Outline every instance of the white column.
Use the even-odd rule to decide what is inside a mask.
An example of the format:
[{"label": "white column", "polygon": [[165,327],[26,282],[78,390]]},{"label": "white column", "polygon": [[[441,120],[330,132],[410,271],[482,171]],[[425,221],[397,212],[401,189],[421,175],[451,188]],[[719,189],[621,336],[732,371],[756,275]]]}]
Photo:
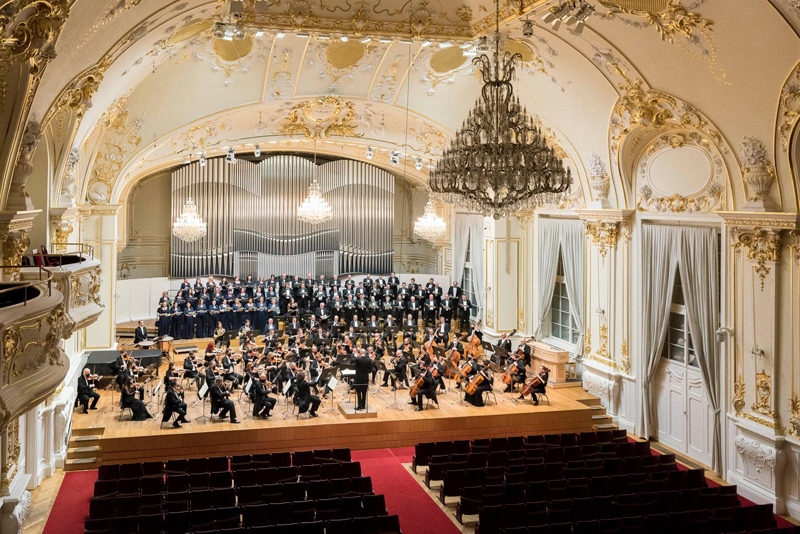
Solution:
[{"label": "white column", "polygon": [[102,280],[99,295],[106,307],[96,322],[85,329],[86,350],[110,348],[116,346],[115,325],[117,252],[118,237],[117,216],[121,206],[117,205],[107,206],[93,206],[80,210],[85,213],[86,218],[82,228],[84,236],[84,243],[94,247],[95,257],[101,261],[101,274]]}]

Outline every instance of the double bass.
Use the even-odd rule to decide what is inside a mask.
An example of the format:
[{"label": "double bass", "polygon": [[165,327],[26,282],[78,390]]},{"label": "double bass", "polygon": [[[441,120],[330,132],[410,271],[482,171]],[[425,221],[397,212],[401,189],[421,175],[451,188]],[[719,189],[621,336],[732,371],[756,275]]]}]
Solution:
[{"label": "double bass", "polygon": [[473,332],[464,349],[465,355],[470,355],[474,358],[478,358],[478,350],[481,345],[481,341],[476,332],[482,325],[482,318],[475,324]]}]

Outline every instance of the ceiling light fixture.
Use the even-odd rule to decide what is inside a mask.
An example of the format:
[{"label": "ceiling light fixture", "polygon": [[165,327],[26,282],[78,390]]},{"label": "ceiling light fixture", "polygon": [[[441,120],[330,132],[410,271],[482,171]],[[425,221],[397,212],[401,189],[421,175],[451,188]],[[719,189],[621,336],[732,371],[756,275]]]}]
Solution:
[{"label": "ceiling light fixture", "polygon": [[360,41],[362,44],[366,44],[372,41],[372,38],[370,37],[365,37],[360,40]]},{"label": "ceiling light fixture", "polygon": [[428,46],[432,44],[431,41],[427,40],[425,40],[421,45],[423,48]]},{"label": "ceiling light fixture", "polygon": [[495,0],[496,10],[493,50],[491,54],[483,54],[473,59],[473,65],[481,74],[484,83],[481,95],[462,126],[430,174],[429,183],[431,190],[446,202],[499,218],[560,200],[572,184],[571,172],[548,144],[540,129],[514,94],[512,82],[516,65],[521,59],[520,54],[505,52],[501,57],[499,23],[500,15],[499,0]]},{"label": "ceiling light fixture", "polygon": [[423,166],[423,160],[419,157],[418,157],[415,162],[415,169],[419,171],[420,170],[422,170]]},{"label": "ceiling light fixture", "polygon": [[399,159],[400,155],[399,151],[394,150],[391,154],[390,159],[390,163],[394,165],[399,165]]},{"label": "ceiling light fixture", "polygon": [[424,209],[424,214],[414,223],[414,233],[421,238],[431,242],[439,241],[445,238],[447,229],[446,222],[437,214],[435,206],[429,198]]},{"label": "ceiling light fixture", "polygon": [[258,158],[259,157],[261,156],[261,149],[260,145],[256,144],[254,148],[254,156]]},{"label": "ceiling light fixture", "polygon": [[341,41],[344,42],[348,42],[348,37],[345,35],[341,35],[340,38]]},{"label": "ceiling light fixture", "polygon": [[285,32],[281,31],[280,31],[276,33],[276,37],[277,39],[281,39],[285,36]]},{"label": "ceiling light fixture", "polygon": [[368,160],[372,160],[373,158],[373,149],[371,146],[367,148],[366,153],[366,157]]},{"label": "ceiling light fixture", "polygon": [[320,34],[316,35],[316,37],[317,40],[325,41],[330,40],[330,36],[326,34]]},{"label": "ceiling light fixture", "polygon": [[199,165],[202,167],[206,166],[206,157],[204,153],[201,153],[199,157]]},{"label": "ceiling light fixture", "polygon": [[[585,22],[596,9],[585,0],[562,0],[558,6],[554,6],[549,9],[542,18],[543,21],[550,24],[554,30],[558,30],[562,22],[569,26],[575,26],[575,32],[582,33],[585,27]],[[525,29],[523,25],[523,34]]]},{"label": "ceiling light fixture", "polygon": [[393,41],[393,39],[389,38],[380,38],[379,41],[381,43],[392,43]]},{"label": "ceiling light fixture", "polygon": [[305,38],[305,39],[309,38],[309,34],[304,32],[295,33],[298,38]]},{"label": "ceiling light fixture", "polygon": [[309,194],[298,208],[297,213],[298,219],[312,225],[318,225],[333,219],[331,207],[321,194],[321,189],[317,179],[317,166],[316,161],[317,157],[316,140],[314,146],[314,158],[313,177],[312,182],[309,187]]},{"label": "ceiling light fixture", "polygon": [[473,47],[473,43],[470,41],[466,41],[468,42],[463,43],[460,45],[458,46],[463,50],[465,50]]},{"label": "ceiling light fixture", "polygon": [[234,149],[230,147],[227,152],[226,158],[226,162],[230,164],[236,164],[237,162],[236,155]]},{"label": "ceiling light fixture", "polygon": [[534,29],[533,22],[527,18],[523,21],[522,28],[522,32],[523,36],[527,37],[531,37],[534,33]]},{"label": "ceiling light fixture", "polygon": [[183,207],[182,211],[173,224],[172,233],[177,238],[187,242],[194,242],[206,236],[207,232],[207,226],[198,213],[197,207],[190,195]]},{"label": "ceiling light fixture", "polygon": [[264,32],[262,30],[258,30],[255,32],[255,36],[258,37],[259,37],[263,36]]},{"label": "ceiling light fixture", "polygon": [[444,42],[440,42],[439,45],[440,48],[445,49],[443,48],[448,48],[452,46],[452,44],[450,41],[446,41]]}]

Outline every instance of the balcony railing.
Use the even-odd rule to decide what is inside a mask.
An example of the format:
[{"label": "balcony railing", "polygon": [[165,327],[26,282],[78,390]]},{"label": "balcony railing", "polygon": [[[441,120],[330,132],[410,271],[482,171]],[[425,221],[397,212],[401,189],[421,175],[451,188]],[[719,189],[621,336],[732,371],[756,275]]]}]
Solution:
[{"label": "balcony railing", "polygon": [[[38,295],[40,290],[34,286],[39,286],[46,282],[47,288],[48,296],[52,295],[52,288],[53,272],[42,266],[36,266],[38,269],[38,277],[34,279],[30,279],[23,281],[12,281],[0,282],[0,287],[4,287],[0,292],[0,307],[6,307],[22,303],[27,307],[28,300]],[[23,268],[30,269],[31,266],[20,265],[22,266],[0,266],[0,270],[4,271],[8,270],[17,273]],[[29,294],[34,288],[38,292],[34,294]]]}]

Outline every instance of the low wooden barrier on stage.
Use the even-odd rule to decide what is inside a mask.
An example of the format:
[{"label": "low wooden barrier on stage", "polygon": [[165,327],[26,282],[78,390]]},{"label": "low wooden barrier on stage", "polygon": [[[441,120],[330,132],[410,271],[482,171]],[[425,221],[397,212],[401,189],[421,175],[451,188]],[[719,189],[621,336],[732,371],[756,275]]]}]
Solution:
[{"label": "low wooden barrier on stage", "polygon": [[[543,365],[550,369],[549,382],[550,386],[556,388],[565,386],[567,382],[566,364],[568,363],[570,354],[568,351],[560,350],[541,342],[533,342],[531,345],[532,349],[531,360],[532,368],[534,372],[538,372],[539,367]],[[580,385],[580,382],[576,382],[575,385]]]}]

